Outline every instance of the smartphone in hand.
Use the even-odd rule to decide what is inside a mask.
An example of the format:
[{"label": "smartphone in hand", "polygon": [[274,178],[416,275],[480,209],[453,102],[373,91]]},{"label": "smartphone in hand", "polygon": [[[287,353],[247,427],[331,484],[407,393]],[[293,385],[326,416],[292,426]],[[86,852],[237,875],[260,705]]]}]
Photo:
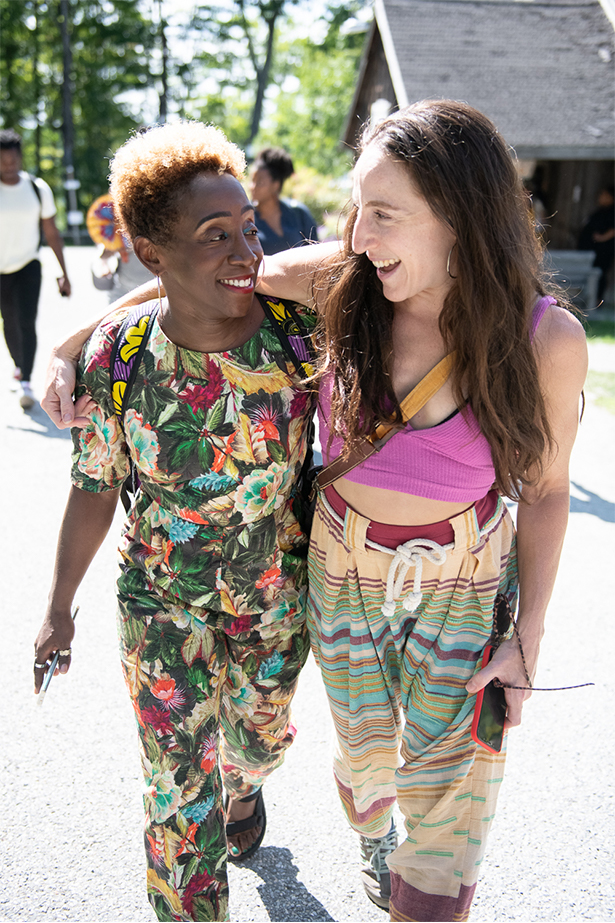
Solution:
[{"label": "smartphone in hand", "polygon": [[[499,753],[502,747],[506,714],[507,708],[504,688],[495,686],[492,680],[481,690],[477,693],[471,734],[476,743],[493,753]],[[492,645],[487,645],[482,660],[481,669],[487,666],[493,654],[493,649]]]}]

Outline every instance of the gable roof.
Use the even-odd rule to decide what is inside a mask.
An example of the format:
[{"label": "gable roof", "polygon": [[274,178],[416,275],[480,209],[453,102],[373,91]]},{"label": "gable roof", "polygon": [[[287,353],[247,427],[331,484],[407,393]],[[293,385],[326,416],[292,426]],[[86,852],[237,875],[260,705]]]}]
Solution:
[{"label": "gable roof", "polygon": [[[615,129],[613,79],[615,0],[604,0],[604,7],[596,0],[403,0],[376,0],[372,35],[366,46],[366,56],[382,42],[390,79],[399,107],[424,98],[452,98],[466,101],[489,116],[520,157],[539,157],[555,159],[608,159],[614,157]],[[369,68],[364,60],[349,124],[356,124],[354,116]]]}]

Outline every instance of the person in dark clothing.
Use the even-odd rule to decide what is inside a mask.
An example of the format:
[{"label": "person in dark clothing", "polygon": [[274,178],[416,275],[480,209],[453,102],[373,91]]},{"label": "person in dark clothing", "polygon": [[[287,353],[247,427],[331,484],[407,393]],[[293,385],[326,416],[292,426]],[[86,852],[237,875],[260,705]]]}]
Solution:
[{"label": "person in dark clothing", "polygon": [[595,254],[594,265],[602,271],[598,285],[597,298],[598,306],[603,299],[609,272],[613,264],[615,253],[615,201],[614,188],[612,185],[601,188],[597,201],[598,208],[593,212],[580,232],[578,244],[578,250],[593,250]]},{"label": "person in dark clothing", "polygon": [[317,241],[316,223],[308,208],[297,201],[280,198],[283,183],[294,173],[294,166],[288,153],[280,148],[267,148],[260,151],[253,166],[251,177],[250,194],[255,206],[255,221],[263,250],[267,256],[311,240]]}]

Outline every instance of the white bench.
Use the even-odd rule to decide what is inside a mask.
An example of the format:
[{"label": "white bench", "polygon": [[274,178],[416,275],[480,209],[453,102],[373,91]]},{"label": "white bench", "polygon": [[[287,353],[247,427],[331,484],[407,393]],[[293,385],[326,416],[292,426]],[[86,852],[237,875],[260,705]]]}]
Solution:
[{"label": "white bench", "polygon": [[543,267],[551,276],[555,282],[562,286],[571,300],[580,307],[588,311],[594,310],[597,305],[597,289],[601,271],[598,267],[592,266],[595,256],[594,251],[564,250],[547,250],[544,256]]}]

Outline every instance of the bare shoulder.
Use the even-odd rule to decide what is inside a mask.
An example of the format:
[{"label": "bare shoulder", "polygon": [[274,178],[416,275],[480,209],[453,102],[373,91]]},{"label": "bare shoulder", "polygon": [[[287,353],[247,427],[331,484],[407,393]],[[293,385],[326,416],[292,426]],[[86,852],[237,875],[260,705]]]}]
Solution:
[{"label": "bare shoulder", "polygon": [[534,345],[541,372],[556,377],[565,376],[571,379],[571,384],[584,381],[587,372],[588,356],[586,337],[582,324],[569,310],[552,304],[546,311],[536,333]]}]

